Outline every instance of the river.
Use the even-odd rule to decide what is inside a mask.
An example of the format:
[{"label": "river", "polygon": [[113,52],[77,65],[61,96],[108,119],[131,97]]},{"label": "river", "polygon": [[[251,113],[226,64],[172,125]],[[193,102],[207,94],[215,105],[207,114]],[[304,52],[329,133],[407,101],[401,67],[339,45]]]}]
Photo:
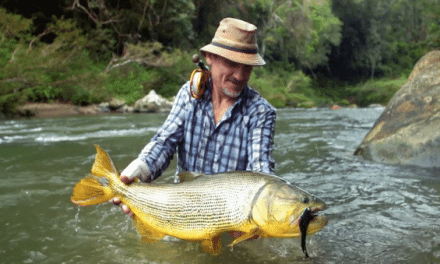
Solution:
[{"label": "river", "polygon": [[[440,171],[436,169],[386,165],[367,161],[352,154],[384,109],[378,108],[333,110],[323,109],[292,109],[278,110],[274,152],[277,174],[324,200],[329,208],[324,212],[329,218],[329,224],[317,234],[307,237],[307,248],[311,258],[306,259],[302,253],[299,239],[261,239],[240,243],[231,251],[225,246],[221,255],[214,257],[203,252],[198,243],[170,239],[153,243],[143,243],[134,228],[131,219],[110,203],[97,206],[79,207],[70,202],[73,186],[89,172],[95,156],[95,143],[109,152],[120,171],[132,160],[155,133],[166,118],[164,114],[111,115],[62,118],[0,121],[0,231],[0,263],[253,263],[440,263]],[[159,181],[172,182],[176,164],[174,160]],[[226,235],[221,238],[225,245],[231,239]]]}]

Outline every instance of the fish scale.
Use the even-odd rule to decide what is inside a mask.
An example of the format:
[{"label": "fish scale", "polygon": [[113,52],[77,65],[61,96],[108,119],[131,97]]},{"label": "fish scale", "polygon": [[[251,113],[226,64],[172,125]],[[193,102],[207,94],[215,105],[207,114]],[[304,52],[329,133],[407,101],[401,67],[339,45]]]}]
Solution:
[{"label": "fish scale", "polygon": [[[125,193],[126,199],[131,201],[132,205],[137,207],[148,216],[150,221],[154,221],[157,226],[164,228],[172,228],[178,230],[215,230],[231,228],[249,221],[250,207],[257,191],[268,182],[266,178],[258,178],[246,172],[241,174],[237,174],[213,176],[196,179],[188,183],[184,182],[174,186],[166,184],[153,184],[147,187],[143,184],[134,184],[125,190],[120,191],[121,194]],[[165,220],[172,217],[172,222]]]},{"label": "fish scale", "polygon": [[78,182],[74,188],[71,200],[75,204],[84,206],[102,203],[116,197],[128,206],[133,213],[133,221],[144,242],[156,241],[167,235],[190,241],[199,241],[203,250],[214,255],[220,254],[221,250],[220,234],[229,231],[238,231],[243,233],[229,245],[230,247],[257,235],[264,238],[273,237],[299,237],[301,233],[300,227],[301,217],[306,209],[310,210],[307,220],[307,230],[302,233],[312,234],[318,231],[327,224],[327,217],[312,215],[318,211],[326,208],[325,203],[314,196],[276,176],[256,172],[240,171],[229,172],[212,175],[193,174],[188,172],[179,174],[183,182],[175,184],[135,183],[126,185],[120,181],[118,171],[106,152],[96,145],[97,153],[92,169],[92,174]]}]

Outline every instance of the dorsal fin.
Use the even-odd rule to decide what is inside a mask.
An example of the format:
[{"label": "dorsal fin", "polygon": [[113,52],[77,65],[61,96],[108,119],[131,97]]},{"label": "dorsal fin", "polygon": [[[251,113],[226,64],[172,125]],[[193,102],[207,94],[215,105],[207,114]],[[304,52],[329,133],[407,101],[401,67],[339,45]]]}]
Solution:
[{"label": "dorsal fin", "polygon": [[201,176],[203,176],[203,174],[201,173],[196,173],[190,172],[184,171],[186,172],[182,172],[177,175],[180,183],[184,182],[188,182],[192,181]]}]

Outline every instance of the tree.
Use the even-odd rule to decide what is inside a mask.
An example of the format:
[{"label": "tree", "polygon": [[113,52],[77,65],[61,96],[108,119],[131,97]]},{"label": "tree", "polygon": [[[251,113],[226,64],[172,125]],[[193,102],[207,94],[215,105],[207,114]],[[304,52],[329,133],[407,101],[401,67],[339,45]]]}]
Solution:
[{"label": "tree", "polygon": [[313,73],[313,69],[320,65],[328,65],[328,55],[330,54],[332,46],[339,46],[342,37],[341,32],[342,22],[332,13],[330,3],[329,1],[322,1],[321,3],[311,4],[309,5],[308,16],[312,22],[313,28],[309,42],[305,46],[305,50],[297,54],[302,66],[306,67],[308,69]]},{"label": "tree", "polygon": [[332,14],[330,1],[320,1],[322,0],[308,1],[278,0],[279,1],[264,0],[260,0],[252,6],[259,12],[252,12],[262,14],[258,19],[260,31],[261,45],[261,53],[270,60],[280,60],[286,63],[293,63],[302,68],[308,68],[313,74],[313,69],[319,65],[324,65],[327,63],[329,54],[333,45],[339,45],[341,38],[341,29],[342,23]]},{"label": "tree", "polygon": [[81,4],[80,0],[74,0],[69,10],[86,14],[89,19],[95,24],[97,31],[105,32],[109,30],[117,37],[119,43],[128,42],[136,43],[140,41],[158,41],[164,44],[176,46],[186,45],[193,40],[192,20],[194,16],[195,6],[191,0],[152,0],[116,2],[107,0],[87,0],[86,5]]},{"label": "tree", "polygon": [[410,70],[418,59],[428,50],[439,46],[435,36],[439,36],[438,27],[440,21],[439,16],[440,3],[436,0],[333,0],[332,10],[343,23],[342,32],[343,37],[339,47],[334,46],[330,56],[330,64],[335,66],[331,69],[332,76],[344,80],[358,80],[383,76],[397,76]]}]

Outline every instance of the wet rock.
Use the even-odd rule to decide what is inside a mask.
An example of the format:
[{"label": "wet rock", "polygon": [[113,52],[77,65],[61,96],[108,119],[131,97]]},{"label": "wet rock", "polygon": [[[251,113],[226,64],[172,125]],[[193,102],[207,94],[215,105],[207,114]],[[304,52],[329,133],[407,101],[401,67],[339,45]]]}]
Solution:
[{"label": "wet rock", "polygon": [[126,104],[125,101],[117,98],[113,98],[108,102],[108,106],[110,110],[113,110],[111,111],[117,110],[122,107]]},{"label": "wet rock", "polygon": [[375,123],[374,126],[357,149],[354,155],[360,155],[373,161],[391,164],[400,164],[413,165],[425,167],[440,167],[440,51],[432,51],[420,59],[415,66],[407,81],[391,99],[384,111]]},{"label": "wet rock", "polygon": [[123,105],[123,106],[117,109],[116,112],[119,113],[132,113],[134,112],[134,108],[133,106]]},{"label": "wet rock", "polygon": [[104,102],[102,103],[101,103],[98,105],[100,109],[101,112],[106,113],[110,112],[110,107],[108,102]]},{"label": "wet rock", "polygon": [[172,107],[173,103],[171,102],[159,95],[153,90],[151,90],[148,95],[147,95],[141,99],[137,100],[134,105],[134,111],[143,113],[150,112],[163,112],[170,111]]}]

